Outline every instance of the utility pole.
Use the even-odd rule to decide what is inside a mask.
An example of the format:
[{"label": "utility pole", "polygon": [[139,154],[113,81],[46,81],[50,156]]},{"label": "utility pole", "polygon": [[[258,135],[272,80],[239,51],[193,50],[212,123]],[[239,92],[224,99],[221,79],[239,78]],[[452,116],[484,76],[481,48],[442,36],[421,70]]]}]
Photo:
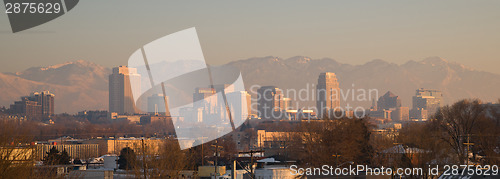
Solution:
[{"label": "utility pole", "polygon": [[464,143],[464,145],[467,145],[466,152],[467,150],[466,155],[466,164],[468,167],[469,163],[469,156],[470,146],[473,145],[474,145],[474,143],[470,143],[470,134],[467,134],[467,143]]},{"label": "utility pole", "polygon": [[251,177],[254,178],[255,178],[254,173],[253,164],[254,166],[254,159],[253,154],[256,153],[261,153],[265,151],[261,150],[251,150],[248,152],[238,152],[241,154],[250,154],[251,159],[250,168],[251,172],[249,173],[251,173]]},{"label": "utility pole", "polygon": [[223,147],[218,145],[218,139],[216,139],[215,142],[216,145],[212,145],[212,147],[215,147],[215,159],[214,166],[215,164],[214,168],[215,176],[216,178],[218,174],[218,159],[219,153],[218,149],[220,148],[224,148]]},{"label": "utility pole", "polygon": [[204,138],[207,138],[205,137],[201,137],[201,161],[202,159],[201,163],[202,161],[202,166],[204,166]]},{"label": "utility pole", "polygon": [[232,168],[231,173],[231,179],[236,179],[236,160],[233,160]]},{"label": "utility pole", "polygon": [[216,154],[215,159],[215,179],[217,178],[218,172],[218,140],[215,141],[216,145],[215,150],[215,156]]},{"label": "utility pole", "polygon": [[202,166],[204,166],[204,149],[203,145],[204,145],[202,141],[201,148],[201,158],[202,162],[201,160]]}]

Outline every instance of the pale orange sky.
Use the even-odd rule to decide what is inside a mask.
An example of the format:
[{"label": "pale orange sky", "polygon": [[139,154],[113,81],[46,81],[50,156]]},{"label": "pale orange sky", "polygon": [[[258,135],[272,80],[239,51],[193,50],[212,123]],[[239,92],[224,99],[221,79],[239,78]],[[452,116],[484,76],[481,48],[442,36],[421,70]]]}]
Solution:
[{"label": "pale orange sky", "polygon": [[[437,56],[481,70],[497,73],[500,62],[500,1],[471,1],[451,0],[435,2],[413,1],[311,1],[248,1],[244,2],[222,1],[179,2],[120,0],[83,0],[67,14],[43,25],[15,34],[11,32],[6,13],[0,13],[0,72],[11,72],[20,71],[33,66],[44,66],[81,59],[91,61],[108,67],[126,65],[129,56],[141,46],[163,36],[191,27],[196,27],[206,60],[212,64],[221,64],[236,60],[270,55],[285,58],[300,55],[316,58],[330,57],[344,63],[361,64],[376,58],[399,64],[404,63],[409,60],[419,60],[431,56]],[[5,12],[4,6],[0,6],[0,11]]]}]

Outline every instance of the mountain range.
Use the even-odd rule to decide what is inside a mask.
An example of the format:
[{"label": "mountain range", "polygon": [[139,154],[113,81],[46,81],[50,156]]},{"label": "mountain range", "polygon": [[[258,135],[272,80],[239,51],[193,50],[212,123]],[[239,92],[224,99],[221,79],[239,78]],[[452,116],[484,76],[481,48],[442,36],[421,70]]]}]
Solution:
[{"label": "mountain range", "polygon": [[[348,102],[352,106],[362,106],[366,108],[370,107],[372,99],[361,101],[356,98],[361,94],[357,91],[367,91],[371,89],[376,89],[379,97],[389,91],[399,96],[403,105],[411,108],[412,98],[419,88],[435,89],[443,91],[443,104],[449,104],[464,98],[478,98],[486,102],[497,102],[500,97],[498,90],[500,86],[500,75],[488,72],[475,70],[466,66],[437,57],[431,57],[418,61],[409,61],[400,65],[377,59],[361,65],[353,65],[340,63],[335,60],[327,58],[314,60],[308,57],[298,56],[286,59],[271,56],[262,58],[254,58],[232,62],[228,64],[240,68],[246,88],[254,84],[263,85],[273,85],[285,90],[290,89],[300,90],[317,83],[318,77],[321,72],[334,72],[338,79],[339,85],[344,94],[349,90],[354,92],[355,101],[351,100],[353,95],[349,95],[346,101],[341,101],[341,106],[345,107]],[[299,106],[315,106],[315,100],[299,101]]]},{"label": "mountain range", "polygon": [[0,73],[0,91],[2,91],[2,95],[0,95],[0,106],[5,106],[7,107],[15,101],[19,101],[21,96],[26,96],[35,91],[48,90],[55,95],[55,113],[61,113],[65,112],[70,113],[75,113],[79,111],[87,110],[108,109],[108,76],[111,72],[110,69],[87,61],[79,60],[46,67],[33,67],[21,72],[13,73]]},{"label": "mountain range", "polygon": [[[303,90],[302,98],[307,96],[306,100],[293,99],[293,105],[302,107],[315,106],[314,92],[318,77],[321,72],[334,72],[337,76],[340,87],[344,93],[348,93],[346,101],[341,101],[341,106],[347,105],[369,107],[376,96],[365,96],[365,100],[356,100],[363,91],[376,90],[380,96],[390,91],[402,99],[403,106],[411,107],[411,97],[415,94],[415,90],[419,88],[437,89],[443,92],[443,104],[449,104],[464,98],[478,98],[484,101],[496,102],[500,95],[500,75],[493,73],[475,70],[466,66],[437,57],[432,57],[419,61],[409,61],[401,65],[380,60],[373,60],[361,65],[344,64],[330,58],[316,59],[300,56],[284,59],[277,57],[268,56],[235,61],[225,64],[240,69],[246,89],[255,97],[252,93],[252,86],[257,85],[263,86],[272,85],[283,89],[288,96],[293,98],[294,93],[289,89],[294,89],[299,93]],[[0,89],[2,93],[0,97],[0,106],[7,106],[34,91],[48,90],[55,95],[55,113],[74,113],[85,110],[106,110],[108,106],[108,75],[112,73],[110,69],[88,61],[80,60],[46,67],[33,67],[21,72],[13,73],[0,73]],[[175,61],[176,65],[166,64],[164,70],[182,67]],[[355,100],[351,100],[354,93]]]}]

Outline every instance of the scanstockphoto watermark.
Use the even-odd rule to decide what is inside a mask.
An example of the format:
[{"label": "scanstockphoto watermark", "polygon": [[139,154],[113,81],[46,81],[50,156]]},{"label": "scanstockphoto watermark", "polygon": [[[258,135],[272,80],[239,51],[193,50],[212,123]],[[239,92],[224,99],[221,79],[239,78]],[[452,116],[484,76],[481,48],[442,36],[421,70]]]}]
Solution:
[{"label": "scanstockphoto watermark", "polygon": [[[354,106],[350,104],[359,104],[364,102],[368,102],[379,97],[379,93],[378,89],[370,88],[371,89],[361,88],[357,88],[355,84],[351,84],[351,88],[331,88],[327,89],[323,88],[317,88],[315,84],[311,83],[307,83],[304,87],[299,89],[295,88],[291,89],[282,89],[272,86],[252,85],[249,89],[250,94],[252,94],[252,111],[257,111],[261,117],[270,118],[280,118],[288,113],[281,112],[292,109],[304,111],[313,111],[320,114],[326,111],[331,111],[326,113],[331,117],[337,118],[348,117],[355,117],[360,118],[365,116],[366,110],[362,105]],[[306,106],[301,106],[301,104],[310,104]]]},{"label": "scanstockphoto watermark", "polygon": [[396,168],[378,167],[373,168],[366,165],[350,165],[344,168],[336,167],[328,165],[324,165],[320,167],[315,167],[301,168],[296,165],[290,165],[290,175],[297,175],[320,176],[358,176],[362,175],[373,176],[390,176],[394,175],[405,176],[420,176],[424,175],[424,169],[420,168]]},{"label": "scanstockphoto watermark", "polygon": [[442,166],[438,165],[432,166],[428,165],[427,169],[419,168],[391,168],[382,166],[380,167],[371,167],[367,165],[350,165],[344,168],[329,166],[331,165],[324,165],[320,167],[312,167],[302,168],[296,165],[290,165],[290,174],[293,175],[324,176],[358,176],[362,175],[371,176],[425,176],[423,175],[432,176],[436,176],[440,175],[445,176],[463,176],[470,179],[473,176],[478,176],[482,178],[490,176],[498,176],[500,172],[498,165],[445,165]]}]

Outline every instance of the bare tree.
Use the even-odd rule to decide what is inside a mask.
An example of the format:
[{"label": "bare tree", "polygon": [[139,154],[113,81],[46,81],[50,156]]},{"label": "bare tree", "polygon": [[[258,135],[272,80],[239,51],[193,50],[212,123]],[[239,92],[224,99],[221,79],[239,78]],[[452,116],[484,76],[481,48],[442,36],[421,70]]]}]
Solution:
[{"label": "bare tree", "polygon": [[33,163],[34,151],[32,147],[26,144],[30,142],[32,137],[29,133],[30,128],[23,128],[21,124],[23,122],[10,119],[0,119],[0,178],[30,178],[33,171]]},{"label": "bare tree", "polygon": [[321,166],[326,164],[335,166],[345,162],[353,162],[357,164],[370,164],[373,153],[373,149],[370,143],[370,126],[367,124],[366,119],[349,119],[345,118],[332,120],[330,119],[325,119],[308,123],[303,123],[298,130],[298,136],[293,138],[300,141],[292,144],[298,145],[300,146],[290,146],[290,152],[297,152],[292,156],[298,156],[303,165],[314,166]]},{"label": "bare tree", "polygon": [[158,155],[153,154],[151,151],[147,152],[148,154],[147,164],[148,168],[151,168],[150,173],[148,173],[150,177],[148,178],[177,178],[181,175],[181,171],[186,169],[187,161],[186,157],[185,152],[180,149],[178,142],[174,139],[166,139],[165,142],[161,148]]},{"label": "bare tree", "polygon": [[484,111],[485,111],[485,107],[482,105],[480,100],[476,99],[466,99],[459,101],[450,106],[448,105],[440,108],[435,115],[435,117],[437,124],[443,131],[442,139],[451,146],[459,162],[457,163],[466,164],[468,159],[467,148],[465,144],[463,144],[467,142],[467,138],[479,131],[478,121],[483,120],[486,118]]}]

